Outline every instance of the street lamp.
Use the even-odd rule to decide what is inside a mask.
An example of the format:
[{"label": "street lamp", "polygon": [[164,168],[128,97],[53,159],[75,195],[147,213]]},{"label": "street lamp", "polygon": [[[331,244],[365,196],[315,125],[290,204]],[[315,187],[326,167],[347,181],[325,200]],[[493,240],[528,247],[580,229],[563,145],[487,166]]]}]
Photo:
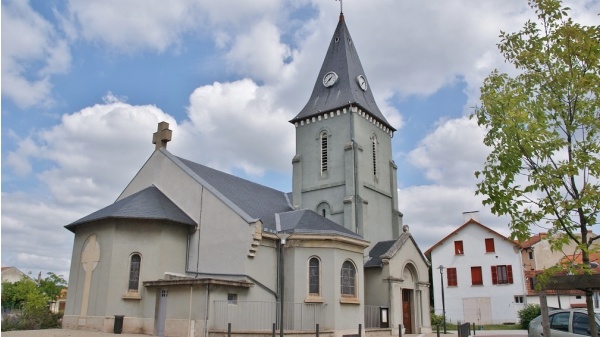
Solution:
[{"label": "street lamp", "polygon": [[444,334],[447,334],[446,323],[445,301],[444,289],[443,274],[444,268],[441,264],[438,268],[440,270],[441,288],[442,300],[443,320],[443,324]]}]

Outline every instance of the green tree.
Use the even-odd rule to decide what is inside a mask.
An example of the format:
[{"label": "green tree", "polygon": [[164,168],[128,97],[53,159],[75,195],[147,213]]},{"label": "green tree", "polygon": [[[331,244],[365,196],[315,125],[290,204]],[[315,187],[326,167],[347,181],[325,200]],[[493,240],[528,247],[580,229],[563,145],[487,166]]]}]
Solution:
[{"label": "green tree", "polygon": [[39,282],[39,287],[42,293],[46,295],[49,299],[54,300],[61,294],[62,289],[67,288],[67,281],[61,276],[51,272],[48,272],[48,276]]},{"label": "green tree", "polygon": [[[592,235],[590,227],[596,224],[600,201],[600,26],[585,26],[575,22],[568,16],[569,8],[563,8],[560,0],[529,0],[529,5],[536,12],[537,20],[526,22],[521,31],[514,33],[501,32],[498,46],[506,61],[515,66],[517,75],[513,76],[495,70],[485,80],[481,92],[481,105],[474,110],[478,123],[488,130],[483,142],[492,149],[482,171],[474,173],[481,179],[477,186],[477,193],[485,196],[483,204],[490,205],[494,214],[510,216],[511,237],[523,240],[530,236],[530,228],[535,225],[546,228],[552,248],[560,251],[564,244],[574,242],[583,260],[581,264],[568,266],[572,272],[590,272],[589,256],[598,246],[593,244],[600,237]],[[587,308],[591,318],[593,310],[592,289],[585,289]],[[591,325],[592,336],[597,336],[596,325]]]}]

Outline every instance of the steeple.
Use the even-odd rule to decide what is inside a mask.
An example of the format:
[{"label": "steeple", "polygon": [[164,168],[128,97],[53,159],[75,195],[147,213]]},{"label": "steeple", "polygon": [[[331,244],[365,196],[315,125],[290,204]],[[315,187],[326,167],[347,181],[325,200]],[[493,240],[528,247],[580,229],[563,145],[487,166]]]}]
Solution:
[{"label": "steeple", "polygon": [[356,106],[365,111],[382,124],[390,132],[396,131],[383,116],[376,103],[353,42],[345,22],[344,15],[340,13],[339,20],[309,100],[303,109],[289,122],[296,123],[308,118],[345,107]]}]

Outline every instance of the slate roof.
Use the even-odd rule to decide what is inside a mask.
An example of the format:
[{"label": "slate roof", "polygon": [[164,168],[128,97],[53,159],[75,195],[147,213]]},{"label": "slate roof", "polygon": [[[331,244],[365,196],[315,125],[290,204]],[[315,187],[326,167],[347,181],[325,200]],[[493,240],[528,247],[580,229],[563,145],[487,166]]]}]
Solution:
[{"label": "slate roof", "polygon": [[406,230],[395,240],[389,240],[377,242],[370,250],[368,258],[364,265],[365,268],[383,267],[383,259],[390,259],[395,256],[398,251],[410,240],[425,263],[430,266],[430,262],[421,251],[411,234]]},{"label": "slate roof", "polygon": [[364,266],[365,268],[374,267],[379,267],[382,265],[382,261],[381,256],[387,253],[397,240],[388,240],[386,241],[381,241],[376,243],[369,252],[369,257],[367,261]]},{"label": "slate roof", "polygon": [[[390,129],[395,131],[380,111],[375,101],[368,78],[367,79],[367,91],[362,91],[357,82],[357,76],[362,75],[366,77],[352,39],[345,23],[344,15],[340,14],[339,21],[331,41],[308,103],[304,107],[297,116],[292,119],[291,123],[325,112],[339,109],[353,104],[361,107]],[[332,70],[339,76],[337,81],[332,87],[324,87],[323,82],[323,76]]]},{"label": "slate roof", "polygon": [[288,199],[286,193],[252,182],[235,176],[179,157],[174,157],[196,174],[203,182],[208,184],[214,189],[213,193],[217,192],[225,198],[223,201],[238,208],[248,215],[256,220],[260,219],[263,223],[263,228],[274,232],[276,229],[276,223],[275,214],[293,210]]},{"label": "slate roof", "polygon": [[323,234],[335,234],[357,239],[363,239],[361,236],[334,222],[310,210],[302,209],[279,214],[278,232],[291,234],[298,233]]},{"label": "slate roof", "polygon": [[111,218],[128,218],[162,220],[166,220],[191,226],[195,226],[197,224],[155,186],[151,186],[147,188],[118,201],[106,207],[88,215],[64,227],[74,232],[76,227],[83,224],[95,221]]}]

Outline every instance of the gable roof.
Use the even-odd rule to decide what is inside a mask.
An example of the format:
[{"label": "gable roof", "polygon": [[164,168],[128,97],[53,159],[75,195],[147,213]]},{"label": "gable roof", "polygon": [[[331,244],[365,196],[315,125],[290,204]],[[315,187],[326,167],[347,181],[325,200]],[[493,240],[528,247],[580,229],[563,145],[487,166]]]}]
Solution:
[{"label": "gable roof", "polygon": [[415,240],[409,232],[405,231],[395,240],[389,240],[377,242],[370,250],[368,258],[364,265],[365,268],[383,267],[383,259],[390,259],[394,257],[399,250],[409,242],[416,248],[426,265],[432,265],[421,251]]},{"label": "gable roof", "polygon": [[435,244],[424,253],[429,256],[434,249],[459,232],[469,225],[473,225],[478,226],[487,231],[499,237],[505,241],[521,249],[521,246],[516,242],[511,240],[499,233],[485,226],[477,221],[473,219],[469,219],[468,221]]},{"label": "gable roof", "polygon": [[208,189],[218,198],[239,214],[243,218],[248,222],[262,221],[264,228],[270,231],[276,231],[276,224],[275,213],[288,212],[293,210],[286,193],[267,187],[203,165],[172,155],[165,149],[161,149],[160,151],[175,162],[179,166],[190,174],[195,180]]},{"label": "gable roof", "polygon": [[324,234],[335,234],[362,240],[363,238],[359,235],[336,223],[310,210],[303,209],[277,214],[278,221],[277,232],[292,234],[297,233]]},{"label": "gable roof", "polygon": [[[365,76],[359,57],[345,22],[344,15],[340,14],[339,20],[309,100],[303,109],[289,122],[294,123],[303,119],[351,105],[359,105],[377,120],[393,131],[396,131],[383,116],[376,103],[370,85],[367,84],[367,89],[363,91],[358,84],[357,79],[359,75]],[[337,82],[328,88],[323,85],[323,77],[332,70],[339,76]]]},{"label": "gable roof", "polygon": [[521,243],[521,247],[524,248],[528,248],[532,246],[546,238],[547,234],[548,233],[539,233],[533,236]]},{"label": "gable roof", "polygon": [[142,190],[88,215],[65,226],[70,231],[75,232],[76,227],[83,224],[110,218],[128,218],[143,219],[166,220],[191,226],[196,226],[195,222],[176,205],[156,187],[153,185]]}]

